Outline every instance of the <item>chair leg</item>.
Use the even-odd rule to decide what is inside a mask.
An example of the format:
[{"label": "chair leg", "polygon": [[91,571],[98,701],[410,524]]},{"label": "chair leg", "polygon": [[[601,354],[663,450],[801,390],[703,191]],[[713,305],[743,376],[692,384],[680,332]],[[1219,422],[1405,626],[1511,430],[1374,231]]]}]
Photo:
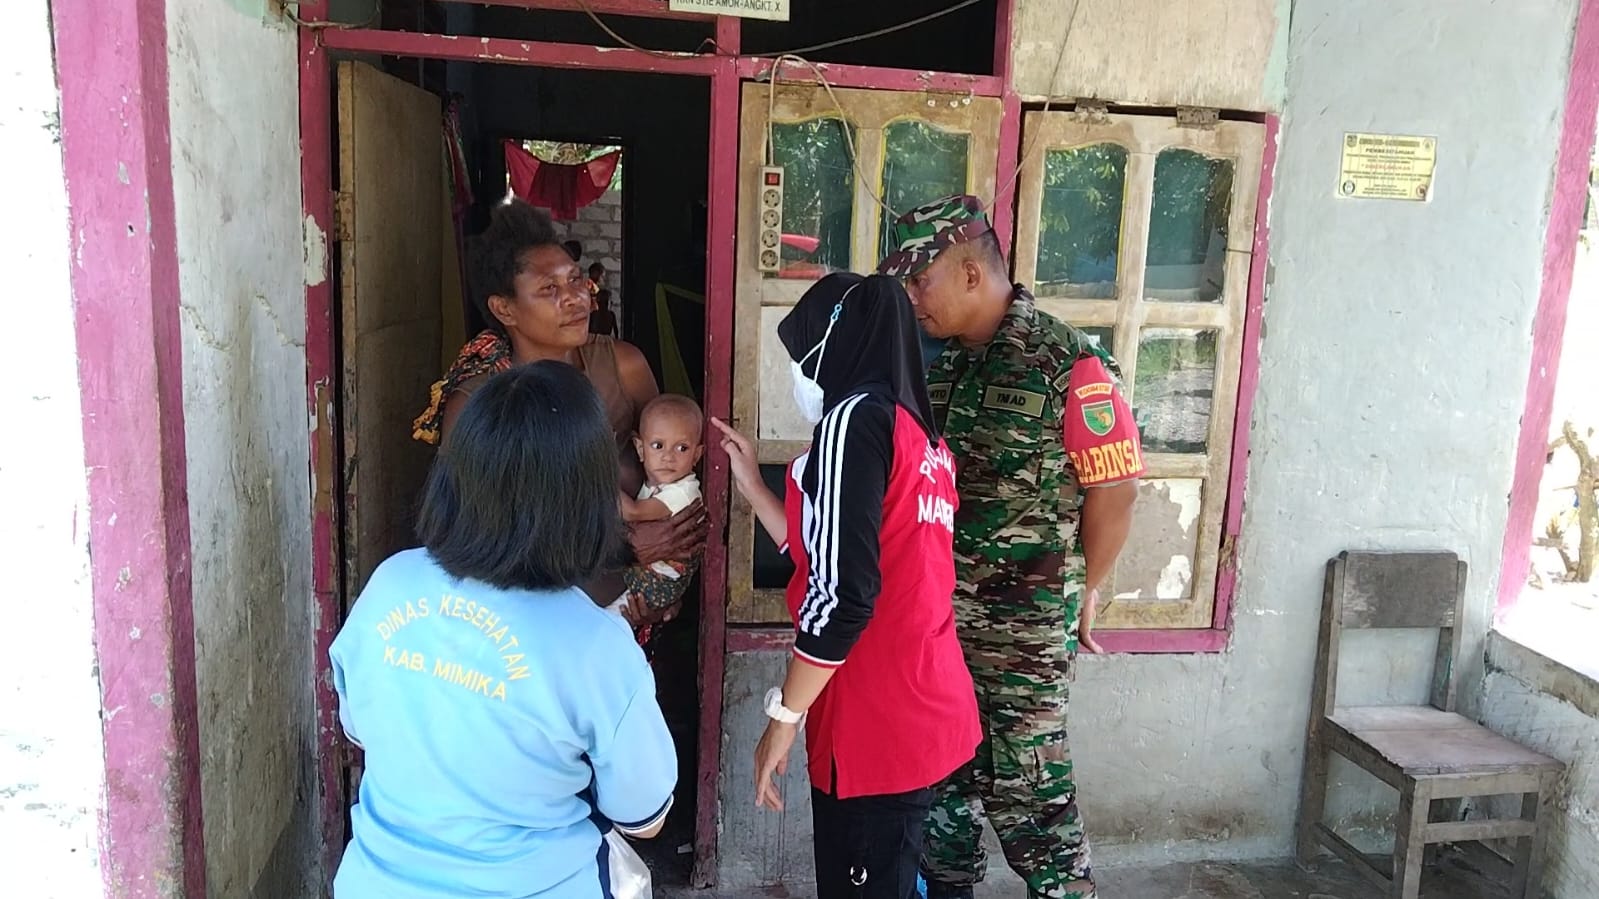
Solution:
[{"label": "chair leg", "polygon": [[1415,899],[1419,896],[1425,851],[1425,835],[1431,804],[1431,788],[1426,782],[1409,781],[1401,792],[1399,814],[1396,824],[1396,837],[1392,863],[1392,899]]},{"label": "chair leg", "polygon": [[1543,865],[1544,845],[1547,835],[1547,828],[1543,820],[1544,791],[1523,794],[1521,818],[1535,823],[1533,836],[1517,839],[1514,853],[1511,892],[1512,899],[1541,899],[1541,878]]},{"label": "chair leg", "polygon": [[1296,860],[1302,868],[1311,868],[1316,862],[1321,848],[1316,826],[1322,821],[1326,797],[1330,751],[1313,730],[1307,743],[1307,751],[1303,775],[1299,815],[1297,825]]}]

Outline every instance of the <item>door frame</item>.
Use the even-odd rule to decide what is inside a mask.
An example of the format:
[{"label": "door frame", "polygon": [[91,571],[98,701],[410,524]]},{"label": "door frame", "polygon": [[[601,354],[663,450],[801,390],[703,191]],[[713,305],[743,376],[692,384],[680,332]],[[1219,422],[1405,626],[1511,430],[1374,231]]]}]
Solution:
[{"label": "door frame", "polygon": [[[346,841],[347,798],[340,786],[351,749],[341,736],[328,652],[342,622],[340,519],[341,499],[335,325],[338,313],[332,286],[334,207],[332,71],[328,50],[456,61],[704,77],[710,80],[709,184],[737,184],[741,82],[772,77],[773,60],[741,55],[741,19],[670,12],[665,0],[474,0],[483,5],[653,18],[714,20],[717,55],[667,55],[584,45],[329,26],[328,0],[304,0],[298,5],[301,173],[306,255],[307,406],[311,430],[312,543],[315,688],[324,885],[328,892]],[[1014,87],[1010,37],[1016,0],[997,0],[993,76],[980,76],[834,64],[820,66],[835,87],[922,92],[932,90],[1001,98],[1002,106],[995,178],[1002,191],[991,206],[995,229],[1009,250],[1015,183],[1008,177],[1020,158],[1021,100]],[[715,886],[721,729],[728,634],[725,601],[704,603],[700,620],[700,719],[698,732],[693,886]],[[707,198],[705,401],[707,415],[731,417],[734,344],[737,190],[712,190]],[[727,465],[713,454],[706,467],[705,487],[711,534],[703,567],[703,596],[726,596],[730,480]],[[808,83],[814,79],[808,69],[791,65],[778,73],[780,79]],[[739,632],[735,640],[763,642],[762,632]]]}]

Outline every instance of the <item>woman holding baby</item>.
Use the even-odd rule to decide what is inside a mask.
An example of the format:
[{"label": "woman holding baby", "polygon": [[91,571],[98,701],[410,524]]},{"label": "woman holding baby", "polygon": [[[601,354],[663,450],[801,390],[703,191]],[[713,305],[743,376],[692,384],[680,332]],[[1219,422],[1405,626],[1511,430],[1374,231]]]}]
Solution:
[{"label": "woman holding baby", "polygon": [[[489,227],[473,241],[470,254],[473,301],[488,328],[467,344],[441,381],[434,385],[429,407],[415,423],[416,438],[436,445],[447,437],[472,395],[493,374],[534,361],[562,361],[580,371],[599,395],[617,446],[622,497],[631,501],[651,485],[634,439],[641,414],[660,393],[644,355],[633,345],[589,332],[591,302],[586,275],[565,249],[548,215],[524,202],[515,200],[495,208]],[[689,504],[672,509],[671,515],[629,516],[627,539],[634,565],[609,567],[588,587],[596,601],[607,605],[619,597],[632,600],[625,612],[645,643],[650,625],[671,617],[681,600],[687,577],[673,579],[665,593],[670,602],[652,605],[634,587],[666,580],[654,567],[687,569],[702,547],[707,525],[697,495]]]}]

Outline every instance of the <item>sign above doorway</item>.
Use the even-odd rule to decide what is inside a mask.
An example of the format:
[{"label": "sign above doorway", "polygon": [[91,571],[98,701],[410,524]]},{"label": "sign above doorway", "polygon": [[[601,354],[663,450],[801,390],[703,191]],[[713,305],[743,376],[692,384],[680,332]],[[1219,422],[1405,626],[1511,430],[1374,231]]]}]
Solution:
[{"label": "sign above doorway", "polygon": [[743,18],[760,19],[787,22],[790,18],[790,0],[670,0],[669,7],[670,11],[722,15]]}]

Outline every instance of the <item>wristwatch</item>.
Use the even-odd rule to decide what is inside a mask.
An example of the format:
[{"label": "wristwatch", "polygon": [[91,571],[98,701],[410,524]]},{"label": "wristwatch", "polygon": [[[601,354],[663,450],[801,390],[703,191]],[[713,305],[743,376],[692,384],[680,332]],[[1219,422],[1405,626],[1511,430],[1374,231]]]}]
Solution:
[{"label": "wristwatch", "polygon": [[766,693],[765,704],[765,713],[770,719],[783,724],[797,725],[803,721],[806,713],[796,712],[783,705],[783,696],[781,688],[773,688]]}]

